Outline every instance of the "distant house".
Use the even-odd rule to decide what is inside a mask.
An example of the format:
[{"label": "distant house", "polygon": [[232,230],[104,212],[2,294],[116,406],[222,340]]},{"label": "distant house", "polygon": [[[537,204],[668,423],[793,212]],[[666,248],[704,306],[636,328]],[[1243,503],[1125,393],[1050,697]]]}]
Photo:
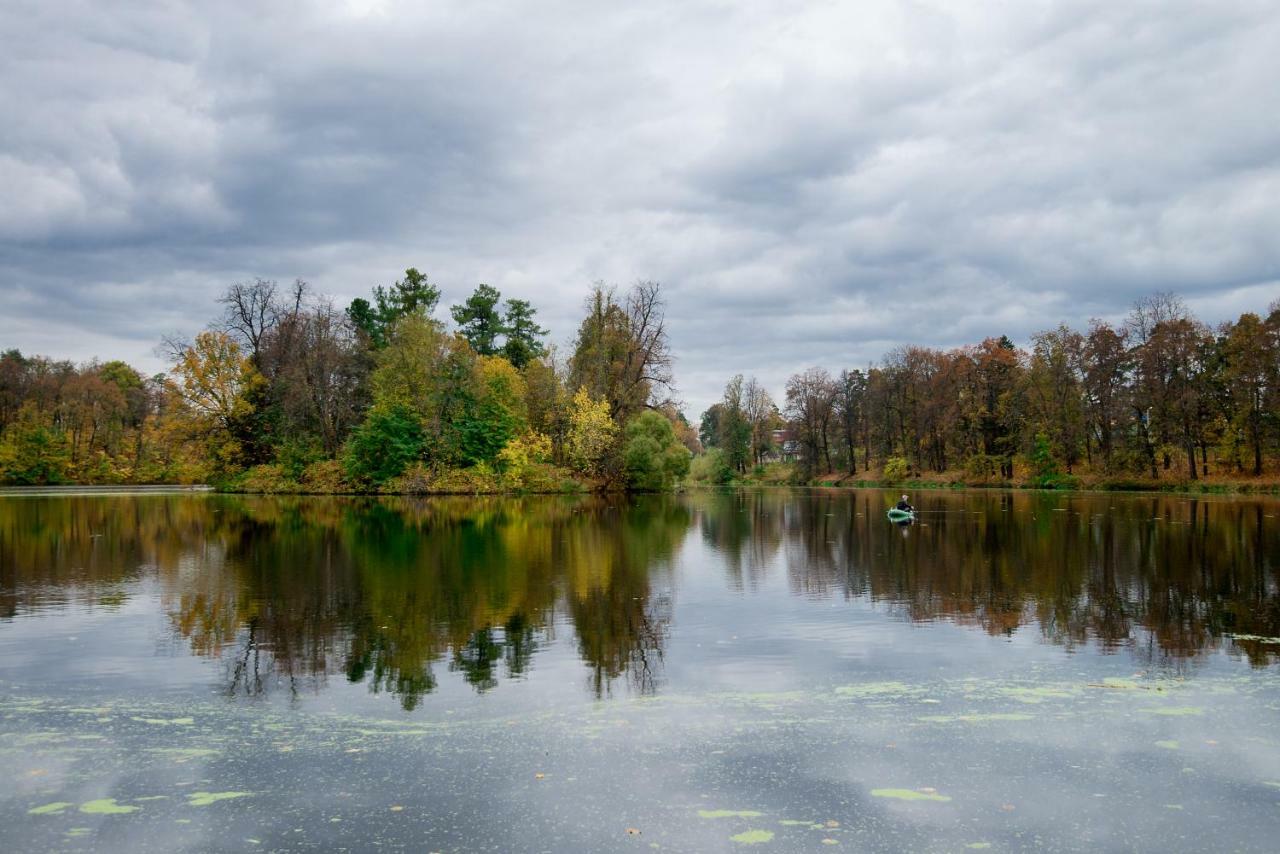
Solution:
[{"label": "distant house", "polygon": [[785,428],[773,430],[771,436],[771,449],[768,457],[773,461],[790,462],[798,460],[801,450],[800,443],[793,430]]}]

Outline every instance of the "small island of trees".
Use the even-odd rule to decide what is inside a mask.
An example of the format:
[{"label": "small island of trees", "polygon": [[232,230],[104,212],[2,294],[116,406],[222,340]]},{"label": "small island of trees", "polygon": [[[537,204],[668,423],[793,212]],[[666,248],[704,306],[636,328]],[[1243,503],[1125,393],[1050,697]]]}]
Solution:
[{"label": "small island of trees", "polygon": [[287,289],[268,279],[232,285],[220,299],[224,314],[191,341],[166,341],[172,370],[149,378],[123,362],[75,364],[8,351],[0,356],[0,481],[13,484],[211,483],[223,489],[257,492],[551,492],[601,488],[666,489],[686,474],[697,438],[671,401],[672,363],[660,285],[642,281],[623,294],[600,283],[592,288],[572,352],[564,362],[547,346],[533,306],[482,284],[463,302],[450,308],[454,331],[434,317],[441,291],[412,267],[402,279],[340,309],[299,280]]}]

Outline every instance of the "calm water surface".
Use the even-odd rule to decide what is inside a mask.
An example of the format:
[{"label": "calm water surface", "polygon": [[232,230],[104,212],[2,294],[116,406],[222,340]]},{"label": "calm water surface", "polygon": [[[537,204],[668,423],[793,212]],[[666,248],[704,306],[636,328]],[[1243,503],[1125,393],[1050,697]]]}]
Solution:
[{"label": "calm water surface", "polygon": [[756,851],[1277,850],[1280,809],[1280,501],[984,492],[920,494],[921,522],[901,528],[884,519],[891,494],[759,491],[634,498],[374,500],[193,495],[0,497],[0,847],[6,850],[253,851]]}]

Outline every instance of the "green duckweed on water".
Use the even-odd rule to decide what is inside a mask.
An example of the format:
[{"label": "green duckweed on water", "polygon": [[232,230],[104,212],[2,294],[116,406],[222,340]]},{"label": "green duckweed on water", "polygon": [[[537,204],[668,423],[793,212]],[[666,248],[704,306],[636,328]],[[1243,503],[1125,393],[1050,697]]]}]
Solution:
[{"label": "green duckweed on water", "polygon": [[28,814],[35,815],[41,815],[60,814],[68,807],[73,805],[68,802],[54,802],[37,807],[28,810]]},{"label": "green duckweed on water", "polygon": [[973,842],[965,845],[965,848],[969,849],[980,850],[990,849],[993,845],[988,842]]},{"label": "green duckweed on water", "polygon": [[238,792],[234,791],[213,793],[200,791],[192,793],[188,796],[188,806],[206,806],[221,801],[248,797],[253,794],[249,792]]},{"label": "green duckweed on water", "polygon": [[80,805],[79,811],[87,814],[110,815],[128,814],[138,811],[141,807],[118,804],[115,798],[93,800]]},{"label": "green duckweed on water", "polygon": [[752,818],[759,817],[763,814],[757,811],[747,810],[699,810],[698,814],[700,818],[707,819],[735,818]]},{"label": "green duckweed on water", "polygon": [[1041,687],[1008,687],[1000,689],[1000,693],[1026,703],[1039,703],[1046,699],[1067,699],[1078,695],[1080,691],[1059,687],[1043,686]]},{"label": "green duckweed on water", "polygon": [[750,845],[766,843],[770,842],[774,837],[774,833],[767,830],[753,829],[735,835],[730,837],[731,841],[741,844]]},{"label": "green duckweed on water", "polygon": [[1200,707],[1184,706],[1178,707],[1152,708],[1139,709],[1139,711],[1144,713],[1167,716],[1197,716],[1202,715],[1204,710]]},{"label": "green duckweed on water", "polygon": [[972,714],[920,716],[916,719],[922,722],[939,723],[946,723],[959,721],[964,722],[1021,721],[1034,720],[1034,715],[1020,713],[970,713]]},{"label": "green duckweed on water", "polygon": [[951,797],[934,792],[923,792],[909,789],[893,788],[879,788],[871,790],[870,794],[875,797],[911,801],[923,801],[946,802],[951,801]]},{"label": "green duckweed on water", "polygon": [[857,698],[866,698],[881,697],[886,698],[921,693],[924,689],[911,686],[899,681],[884,681],[840,686],[836,687],[835,693],[841,696]]},{"label": "green duckweed on water", "polygon": [[1174,740],[1160,740],[1153,743],[1158,747],[1170,750],[1177,750],[1180,746],[1178,741]]},{"label": "green duckweed on water", "polygon": [[190,717],[184,717],[168,719],[159,718],[137,717],[131,718],[136,721],[153,725],[163,725],[189,726],[194,724],[194,718]]},{"label": "green duckweed on water", "polygon": [[218,755],[220,751],[214,749],[204,748],[148,748],[148,752],[152,753],[161,754],[172,758],[176,761],[184,761],[189,759],[202,758]]}]

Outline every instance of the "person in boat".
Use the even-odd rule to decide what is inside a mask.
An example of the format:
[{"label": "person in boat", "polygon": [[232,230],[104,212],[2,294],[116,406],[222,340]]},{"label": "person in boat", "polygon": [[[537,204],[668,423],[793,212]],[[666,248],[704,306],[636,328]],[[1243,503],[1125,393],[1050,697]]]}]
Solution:
[{"label": "person in boat", "polygon": [[905,512],[914,512],[915,508],[910,503],[906,494],[903,494],[896,506],[897,510]]}]

